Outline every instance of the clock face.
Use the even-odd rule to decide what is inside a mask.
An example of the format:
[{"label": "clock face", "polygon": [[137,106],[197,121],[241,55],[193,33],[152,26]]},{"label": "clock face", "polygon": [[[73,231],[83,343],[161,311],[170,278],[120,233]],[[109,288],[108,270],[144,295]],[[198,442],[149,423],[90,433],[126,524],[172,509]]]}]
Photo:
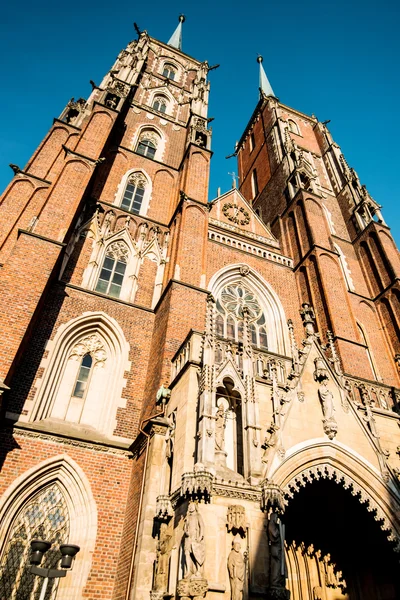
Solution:
[{"label": "clock face", "polygon": [[250,221],[250,214],[243,207],[239,207],[231,203],[227,203],[223,205],[222,210],[223,214],[227,217],[229,221],[231,221],[236,224],[242,226],[247,225]]}]

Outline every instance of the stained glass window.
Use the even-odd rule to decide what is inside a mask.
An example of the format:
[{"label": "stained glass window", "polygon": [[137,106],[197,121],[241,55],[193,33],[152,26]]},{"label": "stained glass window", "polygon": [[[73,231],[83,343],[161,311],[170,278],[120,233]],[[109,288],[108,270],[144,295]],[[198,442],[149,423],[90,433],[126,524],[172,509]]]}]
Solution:
[{"label": "stained glass window", "polygon": [[229,284],[223,288],[216,303],[217,312],[216,323],[216,334],[220,337],[224,337],[223,332],[226,331],[226,338],[241,342],[243,338],[243,327],[244,313],[247,312],[250,342],[255,346],[268,348],[267,339],[267,332],[265,327],[266,319],[258,299],[254,292],[242,285],[236,284]]},{"label": "stained glass window", "polygon": [[[30,573],[30,543],[32,539],[37,538],[49,541],[53,544],[52,548],[45,554],[41,566],[45,568],[56,568],[61,556],[59,552],[59,545],[69,541],[69,518],[68,509],[62,491],[56,482],[39,491],[30,498],[14,519],[5,543],[1,558],[0,575],[0,600],[38,600],[43,581],[43,579]],[[55,600],[57,592],[58,579],[50,579],[44,600]]]}]

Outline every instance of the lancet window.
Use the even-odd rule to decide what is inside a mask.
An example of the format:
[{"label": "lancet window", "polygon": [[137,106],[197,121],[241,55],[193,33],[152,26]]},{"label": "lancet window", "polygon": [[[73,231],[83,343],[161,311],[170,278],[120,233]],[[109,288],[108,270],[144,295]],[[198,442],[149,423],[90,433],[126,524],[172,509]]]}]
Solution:
[{"label": "lancet window", "polygon": [[155,157],[158,145],[159,145],[160,139],[155,131],[149,130],[144,130],[139,139],[136,149],[137,153],[147,157],[147,158],[154,159]]},{"label": "lancet window", "polygon": [[152,104],[153,109],[163,113],[166,113],[168,104],[168,102],[165,96],[160,95],[156,95],[153,101],[153,106]]},{"label": "lancet window", "polygon": [[139,173],[133,173],[129,178],[127,182],[121,203],[121,207],[133,213],[138,214],[140,213],[145,192],[146,184],[147,183],[144,177]]},{"label": "lancet window", "polygon": [[172,80],[175,80],[176,76],[176,68],[172,65],[168,63],[167,62],[164,66],[163,71],[163,76],[164,76]]},{"label": "lancet window", "polygon": [[129,256],[129,252],[127,246],[122,242],[115,242],[109,246],[106,252],[95,290],[104,294],[117,298],[119,298],[126,268]]},{"label": "lancet window", "polygon": [[298,135],[300,134],[298,126],[296,122],[290,119],[288,120],[289,130],[292,132]]},{"label": "lancet window", "polygon": [[83,398],[85,394],[88,384],[92,366],[93,360],[90,354],[85,354],[82,360],[73,392],[72,396],[79,398]]},{"label": "lancet window", "polygon": [[[36,538],[50,541],[54,545],[45,555],[43,562],[41,566],[45,568],[56,568],[60,557],[58,548],[60,544],[68,542],[70,525],[70,517],[64,496],[58,484],[55,482],[30,497],[12,522],[1,559],[0,576],[0,598],[4,598],[16,600],[38,600],[43,579],[30,573],[29,568],[30,542]],[[45,600],[54,600],[56,595],[58,579],[49,579]]]},{"label": "lancet window", "polygon": [[256,295],[249,289],[241,284],[229,284],[223,288],[216,303],[217,312],[216,321],[216,332],[217,336],[233,340],[238,342],[243,340],[244,323],[245,315],[248,324],[248,328],[250,343],[257,347],[268,348],[268,338],[266,326],[266,319],[264,313]]}]

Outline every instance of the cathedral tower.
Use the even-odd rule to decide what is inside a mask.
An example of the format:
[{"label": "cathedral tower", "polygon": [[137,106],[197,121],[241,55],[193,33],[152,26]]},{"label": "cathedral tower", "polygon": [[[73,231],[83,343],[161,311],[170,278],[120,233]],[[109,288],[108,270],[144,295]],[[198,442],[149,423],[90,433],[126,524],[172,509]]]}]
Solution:
[{"label": "cathedral tower", "polygon": [[282,104],[275,96],[260,62],[260,99],[236,149],[241,184],[208,203],[211,132],[207,115],[210,66],[182,52],[183,14],[167,45],[143,32],[121,52],[99,86],[94,81],[89,99],[71,99],[24,170],[13,164],[14,177],[0,201],[0,245],[1,383],[3,422],[0,493],[0,598],[37,599],[42,581],[28,569],[30,540],[45,538],[53,544],[42,566],[52,568],[59,564],[58,544],[67,542],[81,546],[69,575],[50,582],[45,599],[153,600],[374,599],[396,600],[400,593],[395,575],[400,541],[399,371],[399,255],[379,207],[348,165],[324,123]]}]

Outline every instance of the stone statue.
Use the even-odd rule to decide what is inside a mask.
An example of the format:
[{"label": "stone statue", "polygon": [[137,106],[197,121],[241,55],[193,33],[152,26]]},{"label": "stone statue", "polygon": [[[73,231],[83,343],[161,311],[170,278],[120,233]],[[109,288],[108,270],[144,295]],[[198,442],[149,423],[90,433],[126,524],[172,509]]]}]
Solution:
[{"label": "stone statue", "polygon": [[329,420],[334,419],[334,412],[333,395],[331,391],[327,387],[324,383],[319,386],[318,392],[321,403],[324,419]]},{"label": "stone statue", "polygon": [[307,336],[312,336],[315,332],[315,314],[313,309],[311,305],[307,303],[302,303],[302,309],[300,313]]},{"label": "stone statue", "polygon": [[156,573],[155,571],[155,590],[165,591],[167,589],[168,581],[169,546],[169,542],[171,537],[167,532],[167,523],[161,523],[159,540],[157,544]]},{"label": "stone statue", "polygon": [[225,412],[222,403],[218,408],[216,415],[215,428],[215,448],[220,451],[224,451],[225,429],[226,425],[225,420]]},{"label": "stone statue", "polygon": [[193,502],[189,502],[188,509],[184,524],[184,579],[193,578],[202,578],[205,556],[204,523],[202,518],[198,511],[197,505]]},{"label": "stone statue", "polygon": [[245,563],[243,555],[241,552],[241,547],[239,541],[232,541],[232,548],[229,554],[227,564],[229,575],[231,590],[231,600],[242,600],[245,577]]},{"label": "stone statue", "polygon": [[270,587],[276,587],[285,588],[285,571],[284,567],[283,544],[281,533],[281,529],[277,512],[272,512],[268,522],[268,535],[270,550]]},{"label": "stone statue", "polygon": [[335,566],[331,562],[331,558],[330,554],[328,554],[323,557],[324,568],[325,572],[325,583],[327,587],[331,587],[335,588],[338,587],[338,582],[335,573],[335,569],[334,571]]}]

